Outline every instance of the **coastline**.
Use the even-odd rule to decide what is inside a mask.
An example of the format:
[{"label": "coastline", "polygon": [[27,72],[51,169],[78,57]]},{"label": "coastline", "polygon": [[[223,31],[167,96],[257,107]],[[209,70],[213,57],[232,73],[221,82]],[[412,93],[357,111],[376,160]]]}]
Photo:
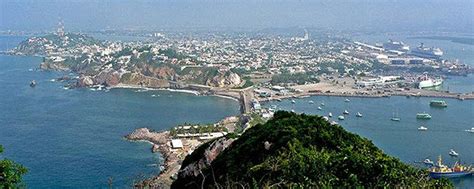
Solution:
[{"label": "coastline", "polygon": [[187,89],[180,89],[162,88],[153,88],[136,85],[120,84],[110,87],[107,88],[109,89],[142,89],[152,91],[165,91],[176,92],[192,94],[197,95],[202,95],[202,93],[200,91]]}]

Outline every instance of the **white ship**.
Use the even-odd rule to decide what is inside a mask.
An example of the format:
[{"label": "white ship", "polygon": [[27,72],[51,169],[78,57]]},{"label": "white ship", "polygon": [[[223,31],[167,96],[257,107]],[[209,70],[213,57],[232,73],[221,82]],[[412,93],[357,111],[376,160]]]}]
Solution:
[{"label": "white ship", "polygon": [[441,78],[434,79],[430,78],[425,75],[425,76],[421,78],[418,84],[418,88],[420,89],[434,87],[439,86],[443,83],[443,79]]}]

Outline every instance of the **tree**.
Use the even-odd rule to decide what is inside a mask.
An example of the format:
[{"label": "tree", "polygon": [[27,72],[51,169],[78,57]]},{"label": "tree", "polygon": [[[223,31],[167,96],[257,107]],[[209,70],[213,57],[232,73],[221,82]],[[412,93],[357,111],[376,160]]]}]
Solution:
[{"label": "tree", "polygon": [[[20,187],[23,183],[22,182],[22,177],[26,172],[27,174],[27,169],[23,166],[14,162],[11,160],[5,159],[1,159],[0,162],[0,188],[10,189],[11,188],[16,188]],[[0,155],[3,151],[3,148],[0,144]]]}]

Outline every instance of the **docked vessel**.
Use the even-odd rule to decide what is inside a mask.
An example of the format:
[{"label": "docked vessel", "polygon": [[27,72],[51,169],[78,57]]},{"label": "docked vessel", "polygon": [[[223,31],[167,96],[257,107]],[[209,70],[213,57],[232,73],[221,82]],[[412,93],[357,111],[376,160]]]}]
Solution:
[{"label": "docked vessel", "polygon": [[431,119],[432,117],[430,114],[426,113],[417,113],[416,116],[417,119]]},{"label": "docked vessel", "polygon": [[387,51],[397,51],[406,52],[410,50],[409,46],[400,41],[394,41],[390,39],[388,42],[384,43],[383,44],[383,48]]},{"label": "docked vessel", "polygon": [[433,100],[431,101],[430,102],[430,106],[437,107],[446,107],[449,105],[443,100]]},{"label": "docked vessel", "polygon": [[473,172],[471,166],[467,167],[469,166],[462,165],[457,162],[455,163],[453,167],[449,167],[445,165],[442,164],[442,160],[440,155],[437,162],[437,163],[429,169],[429,175],[430,177],[435,179],[442,178],[454,178],[467,176],[472,174]]},{"label": "docked vessel", "polygon": [[438,59],[442,57],[444,53],[443,52],[440,48],[427,47],[426,48],[422,42],[417,48],[412,49],[410,54],[418,57],[425,58],[434,59]]},{"label": "docked vessel", "polygon": [[442,85],[443,81],[443,79],[441,78],[434,78],[436,79],[431,78],[426,75],[423,76],[419,78],[418,87],[419,89],[430,88]]}]

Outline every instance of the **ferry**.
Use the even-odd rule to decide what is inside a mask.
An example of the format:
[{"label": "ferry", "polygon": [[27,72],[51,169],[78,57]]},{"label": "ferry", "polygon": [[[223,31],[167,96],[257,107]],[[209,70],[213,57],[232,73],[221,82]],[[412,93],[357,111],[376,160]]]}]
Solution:
[{"label": "ferry", "polygon": [[430,114],[426,113],[417,113],[416,116],[417,119],[431,119],[432,117]]},{"label": "ferry", "polygon": [[445,165],[442,164],[442,159],[440,155],[437,162],[437,163],[429,169],[429,175],[430,177],[435,179],[442,178],[454,178],[467,176],[472,175],[473,171],[474,171],[471,167],[471,166],[468,167],[464,165],[462,165],[457,162],[455,163],[453,167],[449,167]]},{"label": "ferry", "polygon": [[359,112],[357,112],[356,117],[362,117],[363,115]]},{"label": "ferry", "polygon": [[417,129],[420,131],[426,131],[429,129],[427,127],[421,126]]},{"label": "ferry", "polygon": [[433,100],[431,101],[430,102],[430,106],[437,107],[446,107],[449,105],[443,100]]},{"label": "ferry", "polygon": [[409,46],[404,44],[403,42],[399,41],[394,41],[390,39],[389,40],[389,41],[385,43],[384,42],[382,47],[387,51],[397,51],[406,52],[410,50]]},{"label": "ferry", "polygon": [[345,118],[345,117],[341,115],[339,116],[338,117],[339,120],[344,120]]}]

